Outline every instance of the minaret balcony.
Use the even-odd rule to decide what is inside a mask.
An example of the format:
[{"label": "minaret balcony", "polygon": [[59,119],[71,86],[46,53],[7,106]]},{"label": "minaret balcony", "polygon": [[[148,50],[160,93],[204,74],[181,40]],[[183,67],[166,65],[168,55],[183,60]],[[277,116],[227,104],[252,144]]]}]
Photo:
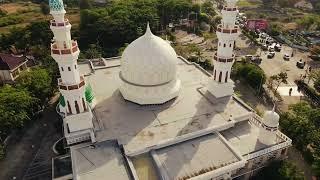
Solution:
[{"label": "minaret balcony", "polygon": [[85,81],[83,76],[81,76],[80,79],[80,83],[71,85],[68,85],[64,83],[63,82],[61,78],[58,79],[58,83],[59,89],[64,90],[74,90],[79,89],[85,85]]},{"label": "minaret balcony", "polygon": [[66,48],[68,47],[63,48],[59,48],[56,43],[52,43],[51,46],[51,50],[52,54],[59,55],[65,55],[72,54],[78,51],[79,51],[79,50],[78,46],[77,41],[72,41],[72,43],[71,48]]},{"label": "minaret balcony", "polygon": [[68,19],[65,19],[64,22],[56,22],[55,20],[51,20],[51,22],[50,20],[51,26],[56,27],[62,27],[66,26],[70,24]]},{"label": "minaret balcony", "polygon": [[224,6],[222,10],[227,11],[236,11],[239,9],[236,7],[232,7]]},{"label": "minaret balcony", "polygon": [[234,56],[233,54],[231,58],[221,57],[218,56],[217,53],[214,55],[214,60],[218,62],[222,62],[225,63],[229,62],[233,62],[235,58],[235,54]]},{"label": "minaret balcony", "polygon": [[221,23],[219,26],[218,24],[217,31],[217,32],[224,33],[232,34],[236,34],[240,32],[240,27],[237,25],[236,25],[232,28],[224,28]]}]

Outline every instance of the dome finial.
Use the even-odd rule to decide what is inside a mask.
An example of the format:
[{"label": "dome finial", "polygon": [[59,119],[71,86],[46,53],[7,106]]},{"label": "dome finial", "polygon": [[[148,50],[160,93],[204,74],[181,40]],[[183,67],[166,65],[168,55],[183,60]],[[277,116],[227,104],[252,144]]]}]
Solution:
[{"label": "dome finial", "polygon": [[276,103],[274,101],[273,106],[272,113],[274,113],[276,109]]},{"label": "dome finial", "polygon": [[144,34],[149,35],[153,35],[153,33],[151,31],[150,26],[148,21],[147,26],[146,33]]}]

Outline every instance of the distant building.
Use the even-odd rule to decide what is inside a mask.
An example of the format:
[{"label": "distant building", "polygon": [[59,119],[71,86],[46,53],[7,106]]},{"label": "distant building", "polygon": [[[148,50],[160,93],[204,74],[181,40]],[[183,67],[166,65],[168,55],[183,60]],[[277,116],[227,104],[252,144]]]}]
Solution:
[{"label": "distant building", "polygon": [[266,30],[268,28],[268,24],[267,20],[263,19],[249,19],[248,21],[247,19],[246,27],[247,29],[252,30]]},{"label": "distant building", "polygon": [[28,70],[28,66],[27,65],[28,59],[26,56],[20,55],[4,54],[0,54],[0,82],[3,83],[11,83],[15,81],[19,76],[19,74],[23,71]]},{"label": "distant building", "polygon": [[294,7],[305,10],[313,10],[313,7],[312,3],[308,2],[304,0],[297,2],[294,6]]}]

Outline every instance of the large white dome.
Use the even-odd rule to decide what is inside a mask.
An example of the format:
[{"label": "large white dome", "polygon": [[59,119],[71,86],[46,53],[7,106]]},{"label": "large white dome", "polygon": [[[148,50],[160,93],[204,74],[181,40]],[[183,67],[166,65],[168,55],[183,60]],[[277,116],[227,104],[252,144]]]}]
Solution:
[{"label": "large white dome", "polygon": [[157,85],[161,84],[166,83],[176,78],[177,60],[177,56],[173,48],[165,41],[159,37],[153,35],[151,31],[148,26],[146,33],[142,36],[131,43],[125,50],[121,59],[121,74],[122,78],[131,83],[139,85]]},{"label": "large white dome", "polygon": [[120,90],[125,99],[141,104],[161,104],[177,96],[180,88],[180,80],[177,79],[177,56],[173,48],[164,40],[152,34],[148,24],[148,26],[145,34],[131,43],[125,50],[121,59],[121,68],[120,77],[122,81],[120,88]]}]

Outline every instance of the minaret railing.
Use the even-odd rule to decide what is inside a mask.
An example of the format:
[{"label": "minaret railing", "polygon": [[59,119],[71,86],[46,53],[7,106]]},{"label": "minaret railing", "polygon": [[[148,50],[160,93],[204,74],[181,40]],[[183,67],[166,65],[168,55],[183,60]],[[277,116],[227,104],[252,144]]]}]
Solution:
[{"label": "minaret railing", "polygon": [[66,90],[73,90],[78,89],[82,87],[86,84],[83,76],[80,76],[80,83],[71,85],[67,85],[64,83],[63,82],[61,78],[58,79],[58,81],[59,89]]},{"label": "minaret railing", "polygon": [[236,25],[232,28],[224,28],[222,24],[220,24],[219,26],[218,24],[217,30],[218,32],[223,33],[235,34],[239,32],[240,31],[240,27],[237,25]]},{"label": "minaret railing", "polygon": [[50,22],[51,26],[57,27],[61,27],[69,25],[70,23],[68,19],[64,19],[66,20],[63,22],[56,22],[55,20],[51,20]]},{"label": "minaret railing", "polygon": [[71,54],[77,52],[79,50],[77,41],[72,41],[71,46],[71,48],[59,48],[56,43],[52,43],[51,46],[51,48],[52,54],[61,55]]}]

